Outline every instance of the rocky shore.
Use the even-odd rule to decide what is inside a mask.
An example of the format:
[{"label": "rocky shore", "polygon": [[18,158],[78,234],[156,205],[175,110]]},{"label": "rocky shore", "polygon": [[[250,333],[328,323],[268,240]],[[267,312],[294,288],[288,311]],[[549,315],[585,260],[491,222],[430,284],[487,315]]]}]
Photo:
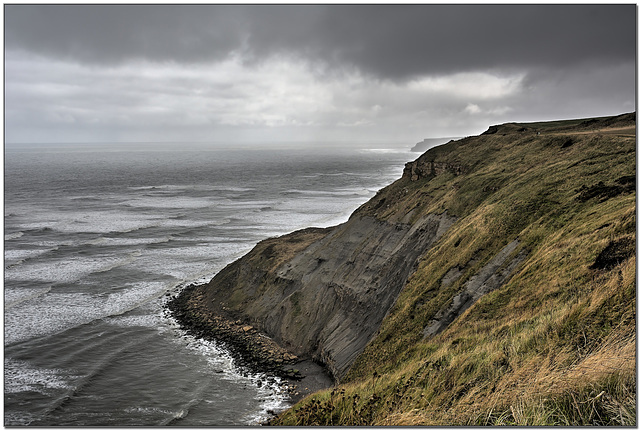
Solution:
[{"label": "rocky shore", "polygon": [[188,334],[207,340],[221,342],[227,347],[234,358],[235,364],[246,373],[257,373],[266,375],[266,380],[258,383],[275,383],[275,377],[282,379],[280,385],[288,394],[293,404],[310,393],[332,386],[333,382],[323,366],[309,359],[299,357],[291,353],[254,327],[236,318],[227,310],[220,308],[211,313],[211,303],[207,308],[203,301],[202,285],[189,285],[174,296],[170,296],[164,306]]}]

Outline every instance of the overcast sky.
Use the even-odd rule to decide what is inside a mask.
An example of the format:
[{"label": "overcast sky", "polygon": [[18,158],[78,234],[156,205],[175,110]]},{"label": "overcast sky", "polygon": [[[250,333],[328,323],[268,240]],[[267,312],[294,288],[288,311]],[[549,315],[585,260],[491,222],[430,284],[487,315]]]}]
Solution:
[{"label": "overcast sky", "polygon": [[5,5],[5,142],[216,142],[229,145],[248,142],[344,142],[410,145],[424,138],[475,135],[498,123],[614,115],[635,110],[636,74],[636,5],[428,5]]}]

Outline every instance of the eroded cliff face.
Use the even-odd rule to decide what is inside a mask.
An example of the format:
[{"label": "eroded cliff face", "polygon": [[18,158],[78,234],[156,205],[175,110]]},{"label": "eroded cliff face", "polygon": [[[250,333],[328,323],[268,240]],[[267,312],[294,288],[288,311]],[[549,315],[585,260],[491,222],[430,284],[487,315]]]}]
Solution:
[{"label": "eroded cliff face", "polygon": [[[348,223],[329,231],[266,275],[265,290],[280,291],[263,320],[265,329],[325,360],[343,383],[333,389],[306,398],[271,422],[275,425],[488,425],[496,423],[524,424],[519,417],[543,411],[534,422],[557,426],[557,419],[546,407],[560,404],[563,416],[569,403],[578,408],[607,398],[597,412],[574,410],[575,423],[586,426],[601,423],[635,423],[636,418],[603,411],[635,410],[636,365],[635,204],[636,151],[635,128],[626,125],[636,118],[634,114],[610,118],[493,126],[487,133],[434,147],[406,167],[402,178],[379,192],[356,211]],[[418,254],[418,269],[408,269]],[[367,344],[360,353],[360,338]],[[412,271],[406,283],[399,281]]]},{"label": "eroded cliff face", "polygon": [[340,379],[373,336],[415,267],[418,260],[449,228],[456,220],[445,213],[427,215],[412,224],[381,221],[372,216],[354,216],[347,222],[331,229],[313,229],[262,242],[246,256],[228,266],[203,288],[205,301],[212,310],[223,309],[255,326],[298,356],[312,357],[325,363],[336,380]]},{"label": "eroded cliff face", "polygon": [[440,175],[447,172],[450,172],[457,176],[463,174],[467,169],[462,165],[457,163],[437,162],[439,161],[426,160],[421,157],[416,161],[407,163],[403,172],[403,176],[409,177],[412,182],[416,181],[423,178],[428,178]]},{"label": "eroded cliff face", "polygon": [[[510,402],[533,393],[552,392],[576,394],[574,376],[590,386],[595,380],[604,392],[610,381],[599,373],[604,366],[591,364],[616,360],[615,368],[635,388],[635,167],[636,151],[634,114],[607,119],[499,125],[487,132],[433,148],[406,166],[403,176],[355,211],[347,223],[327,229],[308,229],[260,242],[251,252],[225,268],[207,285],[201,286],[193,295],[206,307],[196,317],[221,314],[244,332],[257,329],[288,350],[269,361],[284,362],[290,353],[324,362],[339,383],[339,396],[323,394],[307,398],[272,423],[279,425],[428,425],[457,422],[462,425],[492,416],[495,405],[502,404],[500,417],[514,410]],[[600,388],[580,402],[586,404],[599,396]],[[610,392],[626,392],[627,384]],[[602,349],[603,344],[615,346],[615,351]],[[380,389],[370,398],[372,386]],[[564,389],[555,382],[565,381]]]}]

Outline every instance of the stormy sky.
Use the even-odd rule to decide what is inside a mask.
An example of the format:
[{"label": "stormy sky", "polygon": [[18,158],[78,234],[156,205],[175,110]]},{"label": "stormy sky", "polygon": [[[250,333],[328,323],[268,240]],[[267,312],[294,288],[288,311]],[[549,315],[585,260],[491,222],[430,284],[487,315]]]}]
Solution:
[{"label": "stormy sky", "polygon": [[481,133],[491,124],[611,115],[634,111],[636,91],[636,5],[555,4],[537,5],[451,5],[421,4],[387,5],[5,5],[5,142],[211,142],[219,144],[286,142],[341,142],[410,145],[426,137],[459,136]]}]

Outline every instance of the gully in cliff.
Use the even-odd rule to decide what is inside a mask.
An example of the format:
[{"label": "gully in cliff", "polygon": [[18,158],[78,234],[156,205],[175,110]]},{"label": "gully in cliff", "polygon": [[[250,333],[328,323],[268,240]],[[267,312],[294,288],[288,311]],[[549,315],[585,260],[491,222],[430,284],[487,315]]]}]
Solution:
[{"label": "gully in cliff", "polygon": [[203,339],[223,343],[231,353],[237,366],[245,373],[257,373],[266,375],[266,383],[276,384],[275,376],[282,379],[281,385],[288,393],[294,403],[310,393],[332,386],[333,382],[323,367],[309,360],[302,359],[290,353],[254,327],[234,318],[222,308],[216,310],[214,316],[204,307],[202,290],[199,285],[189,285],[174,296],[169,297],[164,306],[187,334]]}]

